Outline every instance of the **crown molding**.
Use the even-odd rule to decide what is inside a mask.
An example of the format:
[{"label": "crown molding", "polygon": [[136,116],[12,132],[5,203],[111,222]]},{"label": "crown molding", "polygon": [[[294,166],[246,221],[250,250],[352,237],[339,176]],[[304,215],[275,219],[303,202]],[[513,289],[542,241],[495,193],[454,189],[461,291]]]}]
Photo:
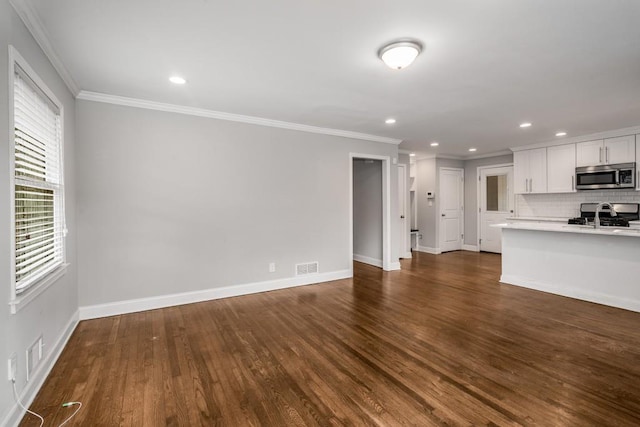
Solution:
[{"label": "crown molding", "polygon": [[511,151],[515,152],[529,149],[542,148],[546,147],[563,145],[600,139],[611,138],[636,134],[640,134],[640,126],[635,126],[612,130],[611,130],[590,134],[572,137],[565,137],[538,143],[523,146],[519,146],[511,148]]},{"label": "crown molding", "polygon": [[48,34],[39,16],[28,0],[8,0],[27,28],[62,79],[75,98],[81,91],[68,70],[60,59],[52,45]]},{"label": "crown molding", "polygon": [[198,108],[158,102],[140,99],[100,93],[87,91],[82,90],[77,96],[77,99],[153,110],[189,115],[250,124],[320,134],[398,145],[402,140],[367,134],[337,129],[319,127],[256,117],[222,112]]},{"label": "crown molding", "polygon": [[505,150],[503,150],[495,152],[490,153],[471,156],[465,157],[464,160],[471,160],[495,157],[506,155],[511,155],[512,151],[509,149]]}]

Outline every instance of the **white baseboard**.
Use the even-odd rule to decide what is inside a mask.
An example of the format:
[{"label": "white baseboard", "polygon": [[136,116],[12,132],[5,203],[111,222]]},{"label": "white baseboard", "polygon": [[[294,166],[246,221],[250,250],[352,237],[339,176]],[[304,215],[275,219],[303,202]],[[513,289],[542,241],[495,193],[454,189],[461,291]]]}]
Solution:
[{"label": "white baseboard", "polygon": [[400,256],[400,258],[405,259],[412,259],[412,253],[410,250],[409,252],[405,252],[404,254]]},{"label": "white baseboard", "polygon": [[518,286],[554,294],[577,299],[605,305],[616,307],[633,311],[640,312],[640,300],[631,300],[626,298],[622,298],[602,293],[589,291],[583,289],[573,288],[535,281],[522,277],[510,275],[502,275],[500,279],[501,283]]},{"label": "white baseboard", "polygon": [[462,250],[468,251],[479,252],[479,247],[476,245],[463,245],[462,248]]},{"label": "white baseboard", "polygon": [[402,270],[401,269],[401,265],[399,261],[395,261],[397,262],[391,262],[390,264],[390,268],[388,271]]},{"label": "white baseboard", "polygon": [[418,245],[416,248],[417,251],[426,253],[433,254],[438,255],[436,254],[440,254],[443,252],[438,248],[434,248],[422,246]]},{"label": "white baseboard", "polygon": [[[29,407],[32,403],[43,384],[59,357],[76,327],[79,321],[79,313],[77,310],[72,316],[60,335],[49,351],[44,357],[44,359],[32,374],[22,391],[18,390],[20,400],[24,406]],[[9,412],[0,425],[5,426],[18,426],[26,412],[15,402]],[[10,381],[8,387],[11,388]]]},{"label": "white baseboard", "polygon": [[362,255],[357,254],[353,254],[353,260],[359,262],[367,264],[381,268],[383,268],[383,262],[381,259],[377,259],[370,257]]},{"label": "white baseboard", "polygon": [[348,278],[353,277],[352,271],[348,269],[339,271],[286,278],[276,280],[201,290],[197,291],[158,296],[80,307],[79,312],[79,320],[84,320],[130,313],[186,304],[263,292]]}]

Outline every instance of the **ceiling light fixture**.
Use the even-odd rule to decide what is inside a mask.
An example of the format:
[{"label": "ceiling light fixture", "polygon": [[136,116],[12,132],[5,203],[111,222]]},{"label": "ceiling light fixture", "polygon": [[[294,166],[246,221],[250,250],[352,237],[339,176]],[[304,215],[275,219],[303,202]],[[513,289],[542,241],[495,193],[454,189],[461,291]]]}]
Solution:
[{"label": "ceiling light fixture", "polygon": [[468,152],[469,151],[471,152],[475,152],[478,150],[475,148],[469,148]]},{"label": "ceiling light fixture", "polygon": [[385,123],[388,124],[394,124],[396,123],[396,119],[393,118],[389,118],[385,120]]},{"label": "ceiling light fixture", "polygon": [[393,42],[383,47],[378,51],[378,55],[383,62],[389,67],[393,69],[402,69],[410,65],[420,53],[422,49],[422,44],[414,40],[398,40],[400,41]]},{"label": "ceiling light fixture", "polygon": [[439,146],[439,143],[437,142],[434,142],[430,143],[430,145],[431,147],[435,147]]},{"label": "ceiling light fixture", "polygon": [[408,154],[412,157],[417,156],[415,155],[417,154],[413,153]]},{"label": "ceiling light fixture", "polygon": [[186,80],[183,78],[179,76],[173,76],[169,78],[169,81],[175,84],[182,85],[186,83]]},{"label": "ceiling light fixture", "polygon": [[557,132],[559,133],[554,134],[558,137],[566,136],[568,134],[565,132]]},{"label": "ceiling light fixture", "polygon": [[532,123],[526,122],[524,123],[522,123],[518,126],[521,128],[527,128],[532,126]]}]

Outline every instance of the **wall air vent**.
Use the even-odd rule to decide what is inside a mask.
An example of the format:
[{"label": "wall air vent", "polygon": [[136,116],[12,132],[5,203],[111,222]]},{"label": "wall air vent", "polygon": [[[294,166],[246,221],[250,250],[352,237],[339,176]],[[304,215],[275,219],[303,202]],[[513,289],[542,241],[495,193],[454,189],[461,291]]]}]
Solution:
[{"label": "wall air vent", "polygon": [[308,263],[296,264],[296,276],[312,274],[316,274],[320,271],[319,270],[318,262],[312,262]]}]

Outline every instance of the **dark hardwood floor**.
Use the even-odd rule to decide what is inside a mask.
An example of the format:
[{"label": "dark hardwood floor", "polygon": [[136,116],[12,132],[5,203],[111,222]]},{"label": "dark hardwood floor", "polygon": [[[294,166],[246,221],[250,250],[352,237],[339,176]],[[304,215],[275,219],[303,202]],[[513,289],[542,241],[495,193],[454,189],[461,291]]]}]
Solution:
[{"label": "dark hardwood floor", "polygon": [[[73,409],[60,408],[62,401],[79,400],[85,405],[70,425],[87,426],[178,426],[397,425],[530,425],[579,426],[640,425],[640,314],[498,283],[501,256],[483,253],[455,252],[436,256],[415,252],[413,260],[402,261],[402,271],[388,273],[356,262],[354,279],[81,322],[31,408],[45,415],[47,426],[57,426]],[[38,425],[37,420],[28,415],[23,421],[24,426]]]}]

